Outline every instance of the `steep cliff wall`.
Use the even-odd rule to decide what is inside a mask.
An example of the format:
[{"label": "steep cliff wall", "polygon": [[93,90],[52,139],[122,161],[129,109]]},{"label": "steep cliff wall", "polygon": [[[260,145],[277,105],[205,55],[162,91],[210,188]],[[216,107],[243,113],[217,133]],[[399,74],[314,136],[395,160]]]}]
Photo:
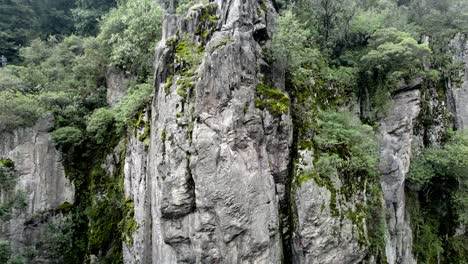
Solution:
[{"label": "steep cliff wall", "polygon": [[[334,190],[340,190],[343,184],[338,175],[331,175],[331,180],[334,186],[332,190],[326,186],[320,186],[315,180],[309,180],[301,184],[294,190],[294,204],[297,215],[296,223],[296,227],[294,231],[294,263],[361,263],[366,256],[366,247],[359,243],[360,232],[359,227],[348,218],[345,213],[345,209],[354,209],[356,204],[344,202],[342,194],[333,191]],[[307,171],[312,169],[314,157],[312,150],[301,150],[299,153],[298,166],[295,174],[299,175]],[[338,199],[339,201],[339,209],[334,207]]]},{"label": "steep cliff wall", "polygon": [[11,132],[4,132],[0,134],[0,157],[10,159],[14,162],[18,177],[15,189],[25,192],[27,206],[23,211],[15,213],[12,219],[2,227],[1,236],[9,238],[13,244],[13,248],[20,251],[24,245],[32,242],[30,237],[33,232],[34,226],[28,226],[25,222],[35,223],[34,219],[42,215],[47,219],[46,215],[50,214],[54,215],[54,210],[66,202],[73,203],[74,195],[74,189],[72,185],[65,176],[64,169],[61,163],[61,155],[55,148],[53,141],[49,132],[53,126],[54,121],[52,117],[48,117],[39,120],[35,126],[26,128],[18,128]]},{"label": "steep cliff wall", "polygon": [[455,127],[461,129],[468,128],[468,56],[468,40],[465,34],[458,34],[448,43],[452,53],[452,58],[455,68],[451,70],[450,74],[447,79],[449,105],[452,109],[451,110],[455,118]]},{"label": "steep cliff wall", "polygon": [[[144,147],[133,138],[129,142],[126,164],[126,191],[135,201],[135,215],[140,227],[134,234],[126,259],[130,263],[143,263],[151,257],[153,263],[280,263],[283,258],[283,228],[286,223],[282,222],[280,204],[286,204],[286,189],[289,161],[289,150],[292,140],[292,123],[287,111],[275,114],[256,108],[256,87],[264,80],[271,79],[269,67],[263,59],[261,44],[271,33],[272,22],[276,14],[271,2],[241,1],[219,2],[193,8],[184,19],[176,15],[166,15],[163,36],[156,53],[155,95],[152,107],[151,136],[148,161],[146,160]],[[147,239],[143,230],[151,227],[151,238]],[[283,87],[281,83],[268,82],[274,86]]]},{"label": "steep cliff wall", "polygon": [[145,114],[143,121],[147,125],[142,128],[138,129],[128,137],[126,151],[124,167],[124,190],[126,199],[133,201],[134,211],[134,218],[137,225],[137,229],[133,233],[131,237],[123,246],[123,251],[124,263],[151,263],[151,233],[151,207],[150,194],[151,196],[150,182],[147,165],[149,156],[148,151],[142,136],[149,136],[145,130],[151,121],[149,115]]},{"label": "steep cliff wall", "polygon": [[[417,87],[402,87],[398,93],[393,99],[393,105],[387,116],[381,121],[379,129],[380,133],[380,163],[379,168],[382,174],[382,179],[381,183],[384,196],[385,206],[387,213],[387,224],[389,231],[389,235],[386,246],[386,254],[388,263],[416,263],[411,254],[412,240],[412,236],[408,218],[405,206],[405,177],[409,170],[410,160],[412,153],[413,132],[420,109],[420,93]],[[405,89],[414,89],[408,91]]]}]

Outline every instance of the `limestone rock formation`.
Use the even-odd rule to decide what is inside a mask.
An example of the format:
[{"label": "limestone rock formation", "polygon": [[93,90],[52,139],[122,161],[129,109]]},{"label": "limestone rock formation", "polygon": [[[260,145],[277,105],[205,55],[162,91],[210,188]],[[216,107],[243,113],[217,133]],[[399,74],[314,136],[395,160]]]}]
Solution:
[{"label": "limestone rock formation", "polygon": [[420,109],[420,93],[418,89],[406,89],[418,87],[404,87],[393,98],[393,105],[387,116],[381,121],[379,129],[380,133],[380,163],[379,168],[382,174],[382,179],[381,184],[385,203],[385,207],[388,213],[387,220],[387,225],[389,229],[389,235],[386,246],[386,254],[388,263],[416,263],[411,254],[412,236],[407,213],[405,207],[405,195],[404,190],[406,174],[408,173],[412,154],[413,131]]},{"label": "limestone rock formation", "polygon": [[[333,194],[324,186],[320,186],[313,180],[308,180],[297,187],[294,193],[294,200],[297,217],[297,227],[294,233],[294,254],[293,263],[361,263],[366,255],[365,247],[361,247],[358,241],[359,237],[358,227],[346,217],[342,218],[333,214],[331,206],[332,195],[341,195],[339,194]],[[297,175],[312,168],[313,160],[313,152],[310,150],[301,150],[299,153],[299,162]],[[332,180],[336,189],[340,190],[341,182],[336,174]],[[344,204],[345,207],[353,207],[353,204]],[[340,208],[336,208],[339,214],[343,213]]]},{"label": "limestone rock formation", "polygon": [[[139,202],[135,202],[135,214],[139,223],[151,224],[151,244],[144,236],[146,232],[135,231],[132,245],[128,245],[127,263],[142,263],[151,257],[153,263],[280,263],[283,257],[283,240],[280,204],[286,199],[286,183],[292,139],[292,123],[287,111],[277,116],[255,107],[257,84],[265,78],[269,78],[266,64],[263,59],[261,44],[270,36],[276,14],[271,2],[265,1],[262,8],[257,1],[220,1],[204,6],[194,7],[188,14],[186,19],[176,15],[166,15],[163,36],[156,53],[155,95],[152,107],[151,134],[148,160],[144,159],[144,148],[131,137],[127,152],[126,180],[129,194],[138,195]],[[186,54],[184,48],[191,49]]]},{"label": "limestone rock formation", "polygon": [[126,95],[129,87],[129,84],[132,78],[120,70],[112,67],[107,70],[106,75],[106,93],[107,103],[112,106],[116,105],[120,100],[120,99]]},{"label": "limestone rock formation", "polygon": [[65,176],[64,169],[61,163],[61,156],[55,147],[49,132],[53,126],[54,122],[54,118],[50,116],[37,121],[34,127],[22,128],[18,128],[11,132],[4,132],[0,134],[0,158],[10,158],[15,164],[15,168],[19,175],[15,189],[20,190],[25,192],[27,206],[24,211],[15,213],[13,218],[2,227],[1,237],[8,237],[15,246],[13,248],[20,250],[26,244],[30,242],[28,235],[32,232],[25,222],[29,221],[34,217],[41,215],[47,219],[61,205],[66,202],[73,203],[74,197],[74,190],[73,186]]},{"label": "limestone rock formation", "polygon": [[[144,141],[139,139],[145,132],[144,128],[138,129],[136,134],[132,134],[128,137],[126,145],[126,151],[124,167],[124,186],[125,198],[133,201],[134,209],[134,218],[138,227],[133,234],[131,242],[124,243],[123,248],[124,263],[151,263],[151,205],[150,196],[151,190],[147,164],[148,160],[148,151]],[[147,113],[144,117],[144,122],[151,122]]]}]

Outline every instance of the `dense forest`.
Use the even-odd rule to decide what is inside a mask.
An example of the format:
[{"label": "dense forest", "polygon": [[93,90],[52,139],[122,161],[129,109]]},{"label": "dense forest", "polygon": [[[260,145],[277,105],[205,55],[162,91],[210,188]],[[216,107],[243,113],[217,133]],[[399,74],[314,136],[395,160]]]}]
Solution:
[{"label": "dense forest", "polygon": [[[299,186],[310,179],[331,192],[330,211],[337,217],[348,217],[356,225],[360,243],[365,247],[375,263],[388,263],[385,254],[385,209],[381,200],[379,160],[378,124],[389,112],[398,89],[416,84],[421,93],[421,109],[416,130],[425,131],[434,124],[437,115],[443,129],[436,140],[422,131],[422,145],[413,152],[410,169],[405,183],[406,201],[412,233],[412,253],[418,263],[466,263],[468,253],[466,228],[468,223],[468,134],[456,125],[455,118],[445,106],[447,83],[463,83],[464,63],[453,61],[449,43],[455,36],[468,33],[468,0],[277,0],[272,4],[278,15],[271,38],[259,36],[266,63],[274,66],[276,75],[285,80],[284,87],[274,87],[274,78],[265,78],[256,88],[255,108],[267,111],[275,118],[290,111],[294,128],[294,149],[298,151],[314,149],[313,169],[303,171],[291,181],[291,186]],[[0,263],[123,263],[123,244],[132,240],[132,234],[138,227],[134,219],[134,201],[124,195],[123,179],[124,167],[119,165],[110,172],[101,166],[110,153],[122,144],[123,139],[139,130],[145,131],[137,137],[148,149],[151,130],[149,109],[155,95],[155,50],[163,33],[163,19],[168,12],[183,17],[194,9],[211,4],[204,0],[157,1],[150,0],[0,0],[0,56],[4,56],[0,74],[0,133],[8,133],[20,128],[31,127],[42,118],[53,117],[54,123],[51,133],[57,150],[61,153],[66,176],[75,185],[74,203],[63,202],[53,213],[63,215],[59,220],[50,222],[32,242],[20,252],[8,238],[0,236]],[[189,98],[196,70],[205,54],[230,43],[230,39],[218,44],[211,50],[181,37],[173,41],[174,51],[183,65],[179,80],[169,76],[162,87],[168,94],[173,83],[179,87],[175,92],[182,98]],[[14,187],[19,176],[11,159],[0,156],[0,223],[6,223],[27,206],[25,191]],[[116,72],[128,82],[125,95],[116,102],[110,102],[107,97],[108,75]],[[215,25],[218,18],[208,10],[203,17],[206,25]],[[344,184],[341,189],[336,188],[329,175],[339,174]],[[197,33],[202,43],[213,35],[208,29]],[[258,12],[268,12],[265,3],[260,0]],[[357,204],[354,209],[344,209],[343,204],[351,202]],[[444,107],[433,107],[433,99],[443,102]],[[367,198],[363,202],[358,194],[363,188]],[[165,130],[161,133],[163,141],[171,137]]]}]

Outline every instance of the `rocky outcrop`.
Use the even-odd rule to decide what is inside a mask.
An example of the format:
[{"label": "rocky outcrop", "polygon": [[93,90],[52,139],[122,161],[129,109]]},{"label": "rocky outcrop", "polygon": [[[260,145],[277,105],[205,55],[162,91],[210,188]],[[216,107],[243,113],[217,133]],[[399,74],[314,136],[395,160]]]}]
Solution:
[{"label": "rocky outcrop", "polygon": [[[188,15],[186,21],[170,14],[166,19],[166,31],[157,51],[155,83],[156,88],[152,111],[153,115],[150,161],[153,242],[153,263],[280,263],[282,258],[282,225],[280,219],[279,203],[284,193],[284,184],[289,162],[289,149],[292,133],[291,121],[286,112],[278,118],[255,107],[256,87],[264,77],[260,69],[263,64],[261,47],[255,37],[260,28],[266,32],[270,16],[276,16],[270,1],[264,1],[265,9],[256,1],[235,1],[228,2],[221,1],[204,8],[194,8]],[[185,76],[177,70],[184,66],[178,62],[186,60],[168,44],[169,39],[173,40],[177,34],[178,41],[188,41],[204,47],[201,63],[194,68],[191,84],[185,94],[181,91]],[[206,28],[209,39],[205,41],[195,34],[203,23],[203,14],[212,8],[215,10],[216,22],[212,31]]]},{"label": "rocky outcrop", "polygon": [[[351,203],[346,203],[339,193],[334,193],[325,186],[320,186],[315,180],[311,179],[297,186],[294,192],[294,200],[297,217],[296,222],[296,227],[294,233],[294,254],[293,263],[350,263],[361,263],[366,255],[365,247],[359,244],[359,227],[345,216],[344,209],[353,208],[355,205]],[[301,150],[299,153],[298,166],[295,174],[300,175],[308,171],[312,171],[314,158],[312,150]],[[335,190],[340,190],[342,183],[337,175],[331,175]],[[337,203],[341,205],[340,208],[333,208],[332,199]],[[336,199],[340,199],[340,203],[336,202]],[[340,218],[340,213],[344,216]]]},{"label": "rocky outcrop", "polygon": [[33,127],[23,128],[18,128],[11,132],[4,132],[0,134],[0,158],[10,158],[15,163],[15,168],[19,175],[15,189],[25,192],[27,206],[24,211],[15,213],[13,218],[3,226],[2,233],[2,237],[7,237],[13,242],[15,250],[21,250],[22,246],[30,242],[28,238],[32,231],[26,229],[25,222],[40,215],[49,214],[66,202],[73,203],[74,189],[71,183],[65,176],[64,169],[61,163],[61,154],[56,150],[49,131],[52,129],[54,121],[52,117],[47,117],[39,120]]},{"label": "rocky outcrop", "polygon": [[121,70],[111,67],[110,66],[106,73],[106,89],[107,95],[106,93],[107,103],[112,106],[116,105],[127,93],[129,86],[129,84],[132,79],[132,77],[125,73]]},{"label": "rocky outcrop", "polygon": [[389,235],[386,246],[386,254],[388,263],[416,263],[411,253],[412,245],[412,233],[409,225],[409,221],[405,206],[405,194],[404,190],[406,174],[408,173],[412,154],[413,130],[416,124],[420,109],[420,93],[417,87],[402,87],[396,94],[393,99],[392,106],[385,118],[382,119],[379,126],[380,140],[380,163],[379,168],[382,175],[381,185],[384,196],[385,206],[387,212],[387,225],[389,229]]},{"label": "rocky outcrop", "polygon": [[[281,263],[283,256],[283,233],[288,231],[285,223],[287,216],[282,210],[282,206],[287,207],[287,182],[290,151],[292,140],[292,124],[288,111],[274,114],[256,107],[256,89],[260,80],[269,79],[268,65],[263,61],[261,44],[269,38],[273,20],[276,14],[270,1],[234,1],[229,2],[221,1],[203,6],[193,7],[185,19],[175,15],[166,15],[163,36],[156,52],[155,94],[152,106],[151,135],[147,160],[144,146],[133,137],[129,140],[125,170],[126,194],[134,199],[136,221],[141,225],[133,235],[133,243],[127,245],[126,263],[148,263],[148,257],[154,263]],[[276,88],[284,87],[282,83],[273,84]],[[184,53],[184,48],[190,48],[190,53]],[[149,228],[151,237],[145,237]]]},{"label": "rocky outcrop", "polygon": [[468,102],[468,40],[465,34],[458,34],[450,41],[449,45],[452,55],[452,65],[449,69],[448,76],[447,75],[448,100],[451,112],[455,115],[455,127],[459,129],[468,128],[468,104],[465,102]]},{"label": "rocky outcrop", "polygon": [[[150,182],[147,165],[148,159],[148,150],[143,138],[147,132],[144,127],[132,132],[127,140],[126,147],[124,169],[124,187],[125,197],[133,202],[134,210],[134,219],[137,225],[137,229],[133,233],[131,238],[123,246],[123,251],[124,263],[151,263],[151,219]],[[141,121],[145,123],[150,122],[148,114],[145,114]]]}]

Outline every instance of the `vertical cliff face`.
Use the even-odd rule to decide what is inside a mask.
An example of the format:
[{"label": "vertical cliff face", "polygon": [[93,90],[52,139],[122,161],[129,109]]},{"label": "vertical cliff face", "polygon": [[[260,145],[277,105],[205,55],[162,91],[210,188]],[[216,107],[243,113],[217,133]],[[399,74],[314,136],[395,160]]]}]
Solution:
[{"label": "vertical cliff face", "polygon": [[[286,189],[292,133],[292,123],[287,110],[278,114],[256,108],[256,88],[265,80],[275,89],[283,87],[281,83],[274,82],[270,74],[271,69],[263,58],[261,44],[268,39],[276,13],[270,2],[244,1],[219,2],[193,8],[187,15],[186,19],[176,15],[166,15],[163,37],[157,49],[156,56],[155,93],[152,106],[151,137],[148,161],[141,146],[134,139],[130,139],[127,153],[126,179],[129,195],[141,201],[135,203],[136,222],[143,223],[133,235],[133,245],[129,245],[128,263],[142,263],[151,258],[153,263],[280,263],[283,258],[283,231],[286,225],[282,219],[283,213],[280,205],[286,206],[287,193]],[[151,226],[151,238],[145,239],[143,230]],[[143,177],[145,166],[147,171]]]},{"label": "vertical cliff face", "polygon": [[449,42],[449,47],[451,50],[453,63],[456,67],[452,70],[451,75],[447,80],[447,85],[449,89],[449,105],[455,117],[455,127],[461,129],[468,127],[468,104],[465,102],[468,102],[468,40],[464,34],[458,34]]},{"label": "vertical cliff face", "polygon": [[[35,126],[27,128],[18,128],[11,132],[4,132],[0,134],[0,158],[10,158],[14,163],[18,176],[15,189],[24,192],[25,196],[26,208],[20,212],[15,212],[12,219],[4,225],[0,236],[8,238],[12,241],[14,249],[20,251],[27,244],[31,243],[31,236],[37,223],[35,223],[35,218],[40,217],[46,219],[51,215],[55,215],[54,211],[61,205],[66,202],[73,203],[74,189],[72,185],[65,176],[64,169],[61,163],[61,154],[56,150],[49,131],[53,126],[54,119],[51,117],[39,119]],[[28,223],[33,223],[33,226],[28,226]]]},{"label": "vertical cliff face", "polygon": [[[363,219],[350,219],[345,212],[355,212],[358,205],[312,180],[303,183],[292,188],[291,178],[313,167],[313,150],[304,150],[295,155],[292,149],[293,128],[289,111],[275,112],[262,105],[258,86],[270,86],[281,94],[284,83],[264,58],[262,46],[272,34],[276,13],[270,1],[224,1],[193,7],[184,18],[174,14],[165,15],[163,37],[156,50],[154,99],[151,108],[151,116],[145,115],[145,122],[150,122],[151,131],[148,146],[141,139],[146,132],[142,127],[128,138],[125,165],[125,193],[127,198],[133,200],[137,227],[130,240],[124,244],[124,263],[246,263],[361,263],[366,259],[372,261],[366,248],[366,227]],[[411,253],[411,232],[405,211],[404,188],[405,176],[409,169],[413,131],[419,111],[419,88],[409,85],[402,88],[395,97],[392,110],[380,125],[382,185],[385,203],[390,215],[388,219],[389,233],[386,250],[388,263],[414,263]],[[334,190],[340,190],[343,184],[338,175],[331,175]],[[354,194],[353,200],[365,204],[366,190]],[[338,199],[341,207],[337,209],[331,205]],[[297,166],[293,166],[292,157],[297,157]]]},{"label": "vertical cliff face", "polygon": [[412,244],[412,235],[405,206],[405,179],[409,169],[412,152],[413,131],[416,124],[420,109],[420,93],[417,86],[403,86],[393,98],[392,107],[388,114],[380,123],[379,129],[380,135],[380,163],[379,168],[382,174],[382,180],[381,182],[387,216],[387,224],[389,231],[386,247],[386,254],[388,263],[416,263],[411,254]]},{"label": "vertical cliff face", "polygon": [[[294,205],[297,216],[293,238],[294,258],[294,263],[361,263],[366,256],[366,250],[365,246],[359,243],[359,235],[362,230],[346,216],[345,210],[355,210],[356,204],[345,202],[342,194],[332,191],[335,190],[340,190],[343,184],[338,175],[330,175],[333,186],[332,190],[326,186],[320,186],[315,180],[309,180],[297,186],[294,192]],[[294,174],[299,175],[313,168],[314,156],[312,150],[299,150],[298,165]],[[335,204],[339,204],[338,208],[334,208]],[[358,193],[359,197],[364,193]]]},{"label": "vertical cliff face", "polygon": [[468,56],[468,42],[464,34],[457,34],[448,45],[453,65],[445,65],[447,70],[445,78],[446,82],[444,88],[446,100],[442,98],[434,84],[428,84],[420,80],[415,80],[410,84],[403,85],[395,92],[391,109],[385,118],[379,123],[380,143],[380,170],[382,174],[382,187],[384,195],[385,206],[387,210],[387,224],[389,232],[386,247],[386,254],[388,263],[417,263],[412,254],[412,231],[410,227],[409,215],[405,200],[405,183],[412,158],[426,147],[439,146],[443,141],[446,130],[450,123],[447,117],[448,112],[453,118],[453,127],[459,130],[467,127],[468,117],[468,80],[467,74]]},{"label": "vertical cliff face", "polygon": [[[131,235],[123,246],[123,251],[124,263],[151,263],[151,220],[150,181],[148,171],[148,153],[147,146],[142,138],[148,131],[145,132],[145,128],[140,128],[130,134],[127,140],[125,156],[124,171],[124,190],[126,199],[133,201],[134,211],[133,217],[137,226],[136,230]],[[146,125],[151,122],[149,114],[145,114],[142,120]]]},{"label": "vertical cliff face", "polygon": [[115,106],[127,93],[130,81],[132,80],[132,77],[126,74],[121,70],[110,67],[106,73],[106,98],[108,105]]}]

